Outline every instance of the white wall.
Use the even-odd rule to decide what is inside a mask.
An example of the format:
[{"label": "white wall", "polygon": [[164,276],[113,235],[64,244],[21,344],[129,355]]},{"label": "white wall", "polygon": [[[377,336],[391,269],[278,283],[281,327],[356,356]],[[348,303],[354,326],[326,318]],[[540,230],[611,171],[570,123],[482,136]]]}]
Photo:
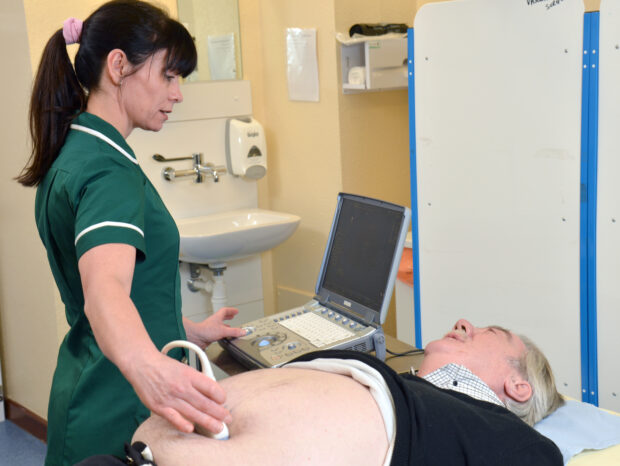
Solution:
[{"label": "white wall", "polygon": [[56,320],[56,295],[52,277],[43,247],[37,233],[34,218],[34,189],[23,187],[13,180],[26,163],[29,153],[29,139],[27,127],[27,117],[31,78],[32,74],[24,9],[21,0],[1,0],[0,5],[0,54],[5,72],[0,74],[0,99],[2,103],[3,115],[0,126],[0,153],[2,161],[0,180],[0,353],[4,375],[5,396],[27,407],[39,415],[45,416],[52,374],[56,360],[56,350],[60,336]]}]

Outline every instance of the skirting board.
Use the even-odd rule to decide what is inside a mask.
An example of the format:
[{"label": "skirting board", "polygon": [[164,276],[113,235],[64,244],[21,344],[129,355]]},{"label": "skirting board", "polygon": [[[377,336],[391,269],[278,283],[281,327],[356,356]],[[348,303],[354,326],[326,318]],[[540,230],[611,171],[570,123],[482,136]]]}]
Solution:
[{"label": "skirting board", "polygon": [[24,430],[44,442],[46,442],[47,436],[47,421],[23,406],[7,398],[5,401],[6,419],[11,421]]}]

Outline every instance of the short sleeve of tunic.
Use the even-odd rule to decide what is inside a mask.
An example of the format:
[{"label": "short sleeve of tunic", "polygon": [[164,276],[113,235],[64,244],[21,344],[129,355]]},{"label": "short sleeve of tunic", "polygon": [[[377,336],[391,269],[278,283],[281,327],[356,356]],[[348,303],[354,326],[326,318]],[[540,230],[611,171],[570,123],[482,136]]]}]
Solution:
[{"label": "short sleeve of tunic", "polygon": [[92,163],[86,166],[81,174],[70,187],[71,195],[74,199],[75,219],[75,239],[76,255],[78,259],[88,250],[99,245],[113,243],[122,243],[134,246],[143,258],[147,251],[144,238],[144,215],[145,205],[144,180],[139,171],[120,163],[104,160],[105,164],[99,163]]},{"label": "short sleeve of tunic", "polygon": [[[47,215],[59,221],[55,223],[73,221],[73,242],[75,246],[75,255],[78,260],[86,251],[102,244],[121,243],[133,245],[139,252],[139,260],[146,255],[146,244],[144,238],[145,180],[141,170],[134,161],[122,155],[106,142],[82,132],[73,132],[68,138],[68,153],[58,164],[49,181],[47,200]],[[68,207],[72,213],[67,212]]]}]

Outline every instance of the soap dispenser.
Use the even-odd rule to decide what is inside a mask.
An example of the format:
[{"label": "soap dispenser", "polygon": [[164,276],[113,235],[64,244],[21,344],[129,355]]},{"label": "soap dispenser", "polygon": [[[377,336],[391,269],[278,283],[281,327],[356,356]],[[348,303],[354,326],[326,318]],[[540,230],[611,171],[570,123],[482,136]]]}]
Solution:
[{"label": "soap dispenser", "polygon": [[243,177],[255,180],[262,178],[266,173],[267,169],[265,140],[264,131],[261,124],[250,116],[245,118],[232,118],[227,120],[226,129],[226,148],[228,171],[235,176]]}]

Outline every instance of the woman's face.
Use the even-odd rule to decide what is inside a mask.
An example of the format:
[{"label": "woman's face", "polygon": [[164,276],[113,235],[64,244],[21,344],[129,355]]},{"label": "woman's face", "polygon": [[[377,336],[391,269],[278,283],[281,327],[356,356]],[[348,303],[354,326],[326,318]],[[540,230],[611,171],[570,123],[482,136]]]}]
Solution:
[{"label": "woman's face", "polygon": [[181,102],[183,98],[180,90],[179,75],[164,69],[166,50],[160,50],[148,59],[134,72],[124,78],[121,87],[121,104],[128,118],[131,129],[136,128],[154,131],[159,131],[171,112],[175,103]]}]

